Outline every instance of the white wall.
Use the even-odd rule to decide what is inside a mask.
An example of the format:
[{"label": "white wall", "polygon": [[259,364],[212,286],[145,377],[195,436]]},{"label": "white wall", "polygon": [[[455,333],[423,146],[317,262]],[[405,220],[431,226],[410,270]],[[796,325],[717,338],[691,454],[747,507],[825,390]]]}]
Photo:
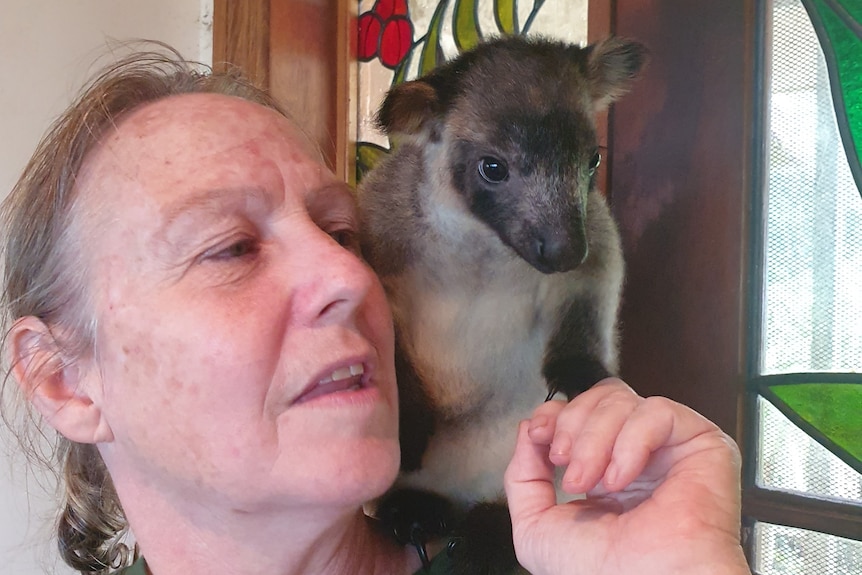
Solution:
[{"label": "white wall", "polygon": [[[0,5],[0,147],[0,195],[5,195],[13,185],[45,129],[66,106],[86,78],[96,57],[105,52],[107,41],[137,38],[157,39],[172,45],[188,58],[208,62],[211,58],[211,0],[1,0]],[[9,440],[9,431],[0,424],[0,575],[33,575],[47,573],[71,573],[58,566],[52,535],[51,517],[54,511],[50,499],[38,485],[40,477],[30,477],[21,458],[14,455],[14,443]]]}]

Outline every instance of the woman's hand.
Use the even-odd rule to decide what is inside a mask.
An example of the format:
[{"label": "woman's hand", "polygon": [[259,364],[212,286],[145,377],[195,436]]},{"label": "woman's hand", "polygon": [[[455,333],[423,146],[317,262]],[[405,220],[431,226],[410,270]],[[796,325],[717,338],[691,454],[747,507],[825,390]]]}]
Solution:
[{"label": "woman's hand", "polygon": [[[675,575],[740,575],[749,573],[740,544],[740,519],[739,452],[734,442],[713,423],[687,407],[664,398],[641,398],[619,379],[608,378],[568,403],[553,400],[540,406],[529,421],[521,422],[515,453],[506,473],[505,483],[513,525],[513,533],[518,560],[534,575]],[[554,482],[555,465],[565,469],[560,488],[570,494],[586,493],[586,499],[557,504]]]}]

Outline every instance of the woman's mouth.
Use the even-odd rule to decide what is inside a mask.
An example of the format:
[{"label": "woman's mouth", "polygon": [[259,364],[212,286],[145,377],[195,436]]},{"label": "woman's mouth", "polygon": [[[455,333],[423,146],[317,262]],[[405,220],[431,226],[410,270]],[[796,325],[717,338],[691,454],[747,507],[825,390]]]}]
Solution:
[{"label": "woman's mouth", "polygon": [[309,401],[318,397],[335,393],[356,391],[362,389],[364,385],[363,377],[365,373],[364,364],[357,363],[336,369],[330,374],[324,377],[300,395],[294,402],[294,404],[300,404]]}]

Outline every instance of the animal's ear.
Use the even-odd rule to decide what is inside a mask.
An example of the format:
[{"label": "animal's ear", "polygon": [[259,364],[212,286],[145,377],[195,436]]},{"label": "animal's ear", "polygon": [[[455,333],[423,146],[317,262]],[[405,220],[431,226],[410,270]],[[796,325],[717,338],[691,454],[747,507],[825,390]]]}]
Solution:
[{"label": "animal's ear", "polygon": [[389,136],[398,135],[416,136],[424,130],[429,130],[433,132],[434,126],[443,112],[443,106],[437,91],[425,77],[400,84],[389,91],[376,116],[376,124]]},{"label": "animal's ear", "polygon": [[41,320],[31,315],[17,320],[10,330],[6,340],[6,352],[11,368],[11,373],[26,398],[53,428],[70,440],[81,443],[95,443],[113,440],[113,434],[104,418],[99,404],[100,394],[96,394],[92,381],[85,381],[82,368],[77,362],[65,358],[60,345],[51,329]]},{"label": "animal's ear", "polygon": [[637,42],[621,38],[611,37],[587,47],[587,75],[594,107],[597,111],[605,109],[610,103],[616,100],[628,91],[646,62],[648,57],[648,51],[645,46]]}]

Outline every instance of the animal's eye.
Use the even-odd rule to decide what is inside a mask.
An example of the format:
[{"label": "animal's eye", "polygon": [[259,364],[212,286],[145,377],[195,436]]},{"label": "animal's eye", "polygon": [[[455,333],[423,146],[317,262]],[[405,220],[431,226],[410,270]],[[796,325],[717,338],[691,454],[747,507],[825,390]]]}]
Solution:
[{"label": "animal's eye", "polygon": [[505,181],[508,177],[509,171],[505,161],[489,156],[487,156],[480,159],[478,166],[479,173],[484,180],[493,184]]},{"label": "animal's eye", "polygon": [[602,158],[600,152],[595,152],[588,165],[591,176],[595,172],[601,163]]}]

